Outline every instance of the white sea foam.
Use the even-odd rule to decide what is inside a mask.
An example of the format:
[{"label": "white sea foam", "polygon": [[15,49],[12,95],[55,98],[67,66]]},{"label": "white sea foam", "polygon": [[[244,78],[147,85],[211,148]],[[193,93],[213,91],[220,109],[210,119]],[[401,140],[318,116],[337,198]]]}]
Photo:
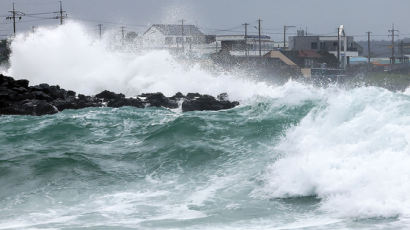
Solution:
[{"label": "white sea foam", "polygon": [[407,96],[378,88],[369,87],[345,91],[345,90],[328,91],[327,96],[322,105],[308,115],[296,126],[288,131],[286,137],[275,149],[284,156],[269,167],[264,177],[266,184],[261,190],[255,190],[253,195],[260,195],[279,198],[305,196],[317,196],[322,199],[322,209],[343,217],[365,218],[370,217],[390,217],[410,214],[410,170],[410,101]]},{"label": "white sea foam", "polygon": [[[255,96],[275,98],[277,105],[298,105],[307,99],[323,102],[297,125],[286,133],[286,137],[274,149],[284,156],[268,167],[264,176],[265,185],[260,189],[255,189],[252,195],[274,197],[317,196],[322,199],[322,209],[343,216],[362,217],[410,215],[410,175],[409,171],[410,159],[410,112],[409,89],[403,94],[391,92],[377,88],[366,87],[349,90],[343,90],[336,87],[321,89],[291,81],[282,86],[272,86],[265,83],[239,78],[229,74],[213,75],[196,66],[187,67],[176,62],[173,56],[165,51],[154,51],[137,54],[112,50],[107,43],[107,39],[100,41],[89,35],[86,28],[75,22],[68,22],[64,26],[51,28],[39,28],[35,34],[21,34],[12,42],[11,66],[7,74],[17,78],[27,78],[34,84],[42,83],[57,84],[65,88],[88,94],[94,94],[106,89],[124,93],[131,96],[144,92],[162,92],[168,96],[178,92],[196,92],[216,95],[226,91],[234,100],[249,100]],[[193,193],[180,203],[170,205],[164,200],[164,207],[153,219],[179,218],[183,219],[198,218],[205,216],[202,212],[190,210],[186,205],[195,205],[200,206],[215,197],[218,191],[233,184],[235,180],[228,178],[217,178],[202,186],[197,187]],[[145,202],[153,197],[140,194],[119,193],[111,197],[99,197],[92,207],[104,214],[118,214],[125,215],[138,211],[138,205],[152,205]],[[147,178],[150,183],[155,180]]]}]

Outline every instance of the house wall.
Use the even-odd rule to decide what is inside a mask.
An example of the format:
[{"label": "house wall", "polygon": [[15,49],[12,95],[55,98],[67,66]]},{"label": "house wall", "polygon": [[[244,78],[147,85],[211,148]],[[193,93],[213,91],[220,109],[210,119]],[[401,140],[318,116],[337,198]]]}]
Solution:
[{"label": "house wall", "polygon": [[[326,51],[337,51],[338,45],[338,41],[337,36],[293,36],[289,38],[289,46],[290,50],[305,50]],[[354,40],[352,36],[347,36],[347,49],[350,51],[357,51],[357,47],[355,47]],[[343,41],[342,43],[342,51],[343,49]]]},{"label": "house wall", "polygon": [[164,47],[165,45],[165,37],[159,30],[154,27],[152,27],[144,34],[143,39],[143,46],[146,47]]},{"label": "house wall", "polygon": [[197,36],[182,36],[165,35],[155,27],[152,27],[145,33],[143,37],[144,37],[143,42],[144,40],[144,47],[159,48],[175,48],[182,47],[183,44],[185,47],[189,47],[190,45],[203,44],[207,41],[205,35]]}]

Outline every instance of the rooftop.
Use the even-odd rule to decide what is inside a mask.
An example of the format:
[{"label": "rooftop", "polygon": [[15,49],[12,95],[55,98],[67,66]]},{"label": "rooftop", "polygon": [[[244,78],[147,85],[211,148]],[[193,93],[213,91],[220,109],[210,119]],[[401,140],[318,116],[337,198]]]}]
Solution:
[{"label": "rooftop", "polygon": [[147,31],[151,29],[151,28],[155,28],[165,35],[172,36],[181,36],[182,34],[185,36],[200,36],[204,35],[199,29],[199,28],[194,25],[187,25],[181,26],[183,25],[169,24],[153,24]]}]

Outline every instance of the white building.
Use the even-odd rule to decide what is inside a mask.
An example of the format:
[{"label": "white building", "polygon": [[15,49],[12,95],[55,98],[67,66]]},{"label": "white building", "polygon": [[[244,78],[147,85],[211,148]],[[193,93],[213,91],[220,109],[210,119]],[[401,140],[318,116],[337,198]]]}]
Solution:
[{"label": "white building", "polygon": [[202,44],[206,43],[206,37],[196,26],[192,25],[184,25],[162,24],[154,24],[145,32],[143,36],[144,48],[166,48],[189,49],[193,45]]},{"label": "white building", "polygon": [[222,49],[228,51],[231,55],[236,56],[259,56],[259,48],[261,51],[261,55],[264,55],[270,51],[276,48],[275,43],[270,37],[271,36],[261,35],[260,40],[260,48],[259,45],[259,35],[247,35],[246,37],[243,35],[217,35],[216,40],[220,45]]}]

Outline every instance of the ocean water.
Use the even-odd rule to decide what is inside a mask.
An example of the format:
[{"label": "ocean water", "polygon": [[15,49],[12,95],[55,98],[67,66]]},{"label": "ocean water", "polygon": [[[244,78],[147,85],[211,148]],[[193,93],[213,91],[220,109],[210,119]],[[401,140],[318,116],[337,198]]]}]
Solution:
[{"label": "ocean water", "polygon": [[[194,66],[187,68],[178,64],[167,52],[157,51],[140,54],[126,54],[107,49],[103,41],[95,41],[80,24],[72,22],[58,28],[40,28],[36,34],[21,35],[14,41],[10,69],[6,72],[12,76],[26,78],[36,83],[47,82],[85,93],[94,93],[104,87],[131,95],[146,92],[161,91],[168,95],[179,91],[207,93],[213,95],[227,91],[232,99],[241,101],[241,105],[231,110],[212,112],[194,112],[182,113],[180,109],[94,108],[64,111],[58,114],[38,117],[28,116],[0,116],[0,229],[406,229],[410,228],[410,92],[393,92],[377,87],[348,88],[337,86],[322,88],[292,81],[282,85],[260,82],[227,74],[216,75],[205,72]],[[65,56],[52,53],[63,44],[69,47]],[[74,37],[68,40],[60,34],[69,33]],[[35,56],[39,49],[45,55]]]}]

